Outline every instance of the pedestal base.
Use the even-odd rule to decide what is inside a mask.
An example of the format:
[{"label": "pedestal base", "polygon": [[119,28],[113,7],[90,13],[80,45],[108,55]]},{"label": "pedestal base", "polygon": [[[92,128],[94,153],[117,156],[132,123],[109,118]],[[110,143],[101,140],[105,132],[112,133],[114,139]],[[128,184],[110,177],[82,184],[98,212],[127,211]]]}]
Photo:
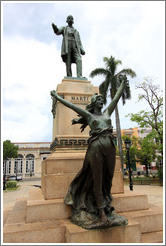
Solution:
[{"label": "pedestal base", "polygon": [[[87,230],[75,225],[68,219],[71,214],[70,208],[64,204],[63,199],[44,200],[40,187],[29,191],[28,199],[21,199],[17,201],[12,211],[8,213],[8,217],[4,226],[4,233],[3,242],[6,243],[139,243],[162,242],[163,238],[162,229],[163,215],[161,209],[157,207],[148,205],[147,196],[135,193],[130,191],[126,193],[113,195],[114,201],[115,213],[119,210],[118,214],[124,216],[128,219],[128,225],[122,226],[117,226],[107,229]],[[153,238],[150,237],[153,231]],[[125,205],[123,210],[123,200]]]}]

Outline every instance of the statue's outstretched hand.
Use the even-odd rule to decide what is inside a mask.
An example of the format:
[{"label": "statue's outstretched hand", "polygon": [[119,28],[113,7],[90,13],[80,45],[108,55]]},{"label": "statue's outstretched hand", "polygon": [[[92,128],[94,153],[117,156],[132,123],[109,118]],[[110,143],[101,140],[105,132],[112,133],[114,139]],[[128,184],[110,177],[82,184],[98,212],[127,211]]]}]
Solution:
[{"label": "statue's outstretched hand", "polygon": [[72,121],[72,125],[77,124],[79,120],[79,118],[74,118]]},{"label": "statue's outstretched hand", "polygon": [[57,98],[57,92],[56,94],[55,90],[52,90],[50,93],[52,97]]},{"label": "statue's outstretched hand", "polygon": [[52,22],[52,27],[55,33],[59,31],[59,30],[55,24],[53,23]]},{"label": "statue's outstretched hand", "polygon": [[84,55],[85,55],[85,51],[83,50],[81,50],[81,54]]}]

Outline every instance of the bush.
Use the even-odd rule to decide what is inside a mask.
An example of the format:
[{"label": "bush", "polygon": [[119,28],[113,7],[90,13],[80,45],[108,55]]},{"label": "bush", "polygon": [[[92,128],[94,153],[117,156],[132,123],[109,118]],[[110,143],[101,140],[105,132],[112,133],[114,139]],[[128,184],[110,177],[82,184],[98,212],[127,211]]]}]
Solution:
[{"label": "bush", "polygon": [[16,188],[17,186],[17,181],[7,181],[6,184],[6,188],[8,189],[12,188]]}]

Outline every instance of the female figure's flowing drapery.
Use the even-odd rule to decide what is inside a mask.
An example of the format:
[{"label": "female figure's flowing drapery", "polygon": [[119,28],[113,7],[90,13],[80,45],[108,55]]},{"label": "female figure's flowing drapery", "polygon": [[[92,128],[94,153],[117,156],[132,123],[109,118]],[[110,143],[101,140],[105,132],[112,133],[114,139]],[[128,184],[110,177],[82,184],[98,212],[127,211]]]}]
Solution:
[{"label": "female figure's flowing drapery", "polygon": [[65,203],[72,206],[76,210],[84,210],[88,212],[97,213],[99,209],[104,208],[107,213],[113,210],[113,207],[110,206],[112,199],[110,191],[112,186],[112,182],[114,171],[115,165],[116,151],[113,140],[113,136],[111,132],[113,130],[108,128],[102,131],[96,132],[90,137],[87,151],[82,168],[76,176],[72,182],[69,188],[67,196],[65,198]]}]

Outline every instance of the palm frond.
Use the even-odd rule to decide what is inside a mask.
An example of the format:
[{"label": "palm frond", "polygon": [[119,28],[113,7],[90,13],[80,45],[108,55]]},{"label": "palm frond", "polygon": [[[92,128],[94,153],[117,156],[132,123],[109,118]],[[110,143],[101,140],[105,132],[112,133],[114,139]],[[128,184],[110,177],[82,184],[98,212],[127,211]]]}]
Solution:
[{"label": "palm frond", "polygon": [[90,74],[90,78],[91,76],[92,78],[98,75],[103,75],[107,76],[109,72],[109,71],[103,68],[98,68],[94,69]]},{"label": "palm frond", "polygon": [[108,103],[107,102],[107,95],[109,83],[106,81],[105,81],[101,83],[99,87],[99,91],[101,95],[102,95],[104,100],[104,104]]},{"label": "palm frond", "polygon": [[129,77],[134,78],[136,75],[135,71],[130,68],[125,68],[127,69],[123,69],[119,72],[118,73],[117,75],[123,74],[126,75],[131,76]]}]

